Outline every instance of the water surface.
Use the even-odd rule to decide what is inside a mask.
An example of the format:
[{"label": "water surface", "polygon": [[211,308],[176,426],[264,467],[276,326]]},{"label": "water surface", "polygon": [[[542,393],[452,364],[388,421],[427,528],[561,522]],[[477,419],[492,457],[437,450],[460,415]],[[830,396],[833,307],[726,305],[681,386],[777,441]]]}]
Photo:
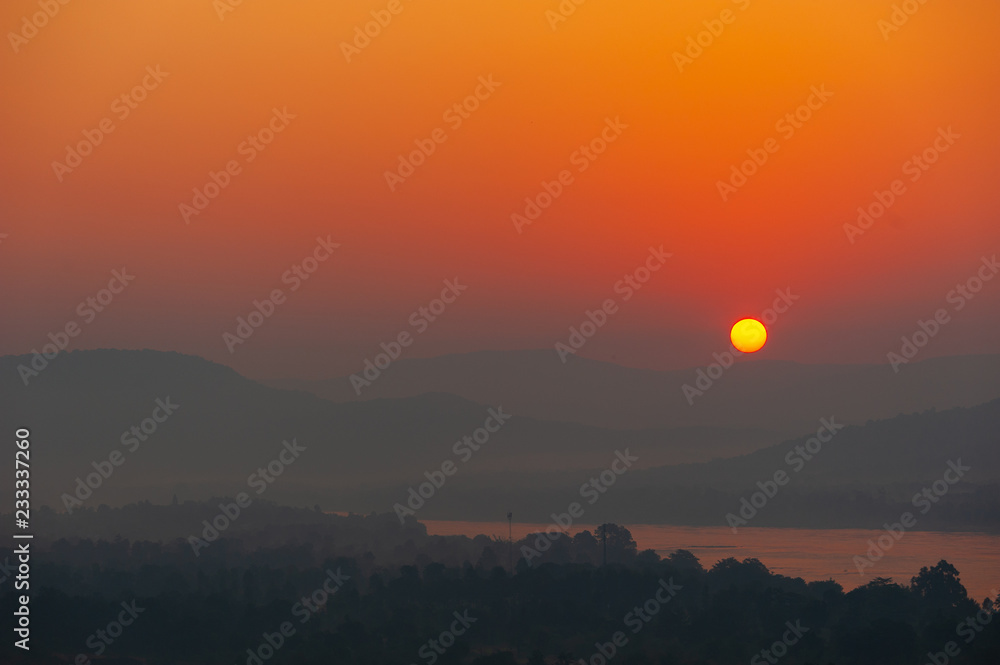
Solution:
[{"label": "water surface", "polygon": [[[977,603],[1000,587],[1000,535],[971,532],[910,531],[905,533],[880,559],[860,575],[853,561],[855,555],[864,557],[869,547],[868,540],[884,535],[884,531],[849,529],[740,528],[735,535],[729,527],[696,527],[639,524],[627,526],[641,550],[652,549],[663,556],[677,549],[688,549],[697,556],[706,569],[725,557],[758,558],[773,572],[810,581],[833,579],[849,590],[866,583],[877,577],[891,577],[896,583],[905,584],[925,566],[931,566],[945,558],[959,570],[962,583]],[[489,535],[507,539],[508,522],[423,521],[429,533],[435,535]],[[514,541],[530,533],[545,530],[549,525],[513,523]],[[572,525],[570,533],[596,529],[593,525]]]}]

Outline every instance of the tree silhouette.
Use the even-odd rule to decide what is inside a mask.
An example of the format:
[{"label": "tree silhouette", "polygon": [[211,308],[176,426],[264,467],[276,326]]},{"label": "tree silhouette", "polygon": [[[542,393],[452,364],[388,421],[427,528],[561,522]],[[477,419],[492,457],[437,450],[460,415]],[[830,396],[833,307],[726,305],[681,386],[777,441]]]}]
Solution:
[{"label": "tree silhouette", "polygon": [[959,572],[953,565],[943,559],[931,568],[922,567],[919,573],[911,579],[911,590],[919,597],[935,608],[945,610],[956,609],[968,603],[968,596],[966,590],[960,581]]},{"label": "tree silhouette", "polygon": [[598,526],[598,536],[603,539],[602,546],[606,545],[606,549],[608,562],[625,563],[633,561],[637,553],[637,545],[629,530],[623,526],[611,523],[606,523]]}]

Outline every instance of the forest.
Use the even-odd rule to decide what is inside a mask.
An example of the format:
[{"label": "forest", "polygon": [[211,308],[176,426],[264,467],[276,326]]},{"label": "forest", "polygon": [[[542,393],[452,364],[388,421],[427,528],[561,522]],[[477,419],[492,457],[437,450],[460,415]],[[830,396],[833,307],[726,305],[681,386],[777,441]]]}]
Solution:
[{"label": "forest", "polygon": [[[609,523],[574,535],[548,536],[549,549],[530,562],[520,551],[540,541],[536,534],[514,543],[490,537],[430,536],[419,522],[399,523],[393,514],[340,516],[264,503],[197,555],[179,532],[194,514],[208,513],[212,505],[189,502],[175,505],[134,504],[118,509],[86,509],[71,516],[43,510],[38,521],[49,535],[39,539],[32,561],[32,612],[34,649],[26,653],[5,642],[1,659],[9,663],[194,663],[296,663],[557,664],[588,663],[699,665],[739,663],[804,665],[989,664],[1000,662],[1000,629],[993,619],[1000,597],[970,599],[954,566],[945,561],[931,562],[909,581],[877,578],[847,593],[836,581],[805,581],[772,573],[757,559],[723,559],[708,567],[683,548],[661,556],[651,550],[639,551],[627,528]],[[3,611],[14,610],[16,596],[9,574],[2,587]],[[142,539],[108,534],[130,528],[144,532]],[[8,567],[14,553],[0,549],[0,560]]]}]

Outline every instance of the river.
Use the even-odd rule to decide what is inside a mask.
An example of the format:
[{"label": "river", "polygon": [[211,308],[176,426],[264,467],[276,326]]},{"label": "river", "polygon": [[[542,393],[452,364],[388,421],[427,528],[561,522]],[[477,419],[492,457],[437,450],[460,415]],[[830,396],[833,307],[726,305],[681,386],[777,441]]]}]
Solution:
[{"label": "river", "polygon": [[[891,577],[896,583],[905,584],[925,566],[931,566],[945,558],[958,569],[963,584],[973,599],[979,602],[1000,587],[1000,535],[972,532],[908,531],[887,550],[883,557],[859,574],[854,562],[855,555],[865,557],[871,539],[876,540],[887,532],[852,529],[740,528],[735,535],[729,527],[695,527],[638,524],[627,525],[640,550],[652,549],[662,556],[678,549],[687,549],[697,556],[706,569],[725,557],[757,558],[773,572],[810,581],[833,579],[849,590],[866,583],[877,577]],[[423,521],[430,535],[474,535],[481,534],[507,538],[508,524],[503,522]],[[512,531],[515,541],[530,533],[542,531],[550,525],[514,523]],[[594,525],[575,525],[569,529],[571,533],[595,529]]]}]

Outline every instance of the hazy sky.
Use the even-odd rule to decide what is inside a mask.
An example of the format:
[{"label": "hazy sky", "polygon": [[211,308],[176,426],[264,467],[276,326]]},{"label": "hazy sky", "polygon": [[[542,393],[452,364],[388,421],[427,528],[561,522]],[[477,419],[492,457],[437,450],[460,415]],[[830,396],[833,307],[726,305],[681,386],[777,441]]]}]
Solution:
[{"label": "hazy sky", "polygon": [[[6,50],[0,58],[0,234],[0,304],[5,318],[0,353],[26,353],[73,320],[82,327],[70,348],[116,347],[174,349],[225,362],[256,377],[350,373],[400,331],[416,333],[408,357],[481,349],[551,347],[610,297],[620,307],[580,354],[636,366],[666,368],[703,364],[728,345],[728,327],[739,317],[759,315],[786,286],[800,299],[774,323],[761,357],[816,362],[880,362],[940,307],[952,317],[921,356],[1000,351],[1000,279],[988,282],[960,311],[946,301],[949,291],[976,274],[982,257],[1000,253],[998,104],[1000,5],[989,0],[926,3],[889,32],[893,3],[887,0],[587,2],[557,23],[558,0],[245,3],[222,15],[210,0],[70,2],[35,31],[23,23],[40,10],[36,2],[13,0],[0,7]],[[288,299],[231,355],[222,337],[276,288]],[[661,245],[672,256],[627,303],[614,285]],[[136,278],[90,321],[76,309],[124,266]],[[409,320],[454,278],[469,287],[422,333]],[[886,213],[850,243],[844,228],[897,179],[901,188]],[[313,253],[319,236],[340,245],[294,293],[284,272]],[[186,219],[180,208],[232,160],[235,174],[203,211]],[[511,218],[565,171],[561,194],[533,222],[518,229]],[[752,155],[767,161],[724,198],[717,183]],[[435,149],[402,181],[386,182],[418,140]],[[86,133],[101,140],[70,172],[58,165]],[[362,48],[345,48],[368,21],[392,19]],[[603,134],[611,142],[592,160],[579,150]],[[243,143],[270,124],[272,143]],[[929,149],[936,162],[923,169],[911,159]],[[479,91],[468,112],[448,111]]]}]

